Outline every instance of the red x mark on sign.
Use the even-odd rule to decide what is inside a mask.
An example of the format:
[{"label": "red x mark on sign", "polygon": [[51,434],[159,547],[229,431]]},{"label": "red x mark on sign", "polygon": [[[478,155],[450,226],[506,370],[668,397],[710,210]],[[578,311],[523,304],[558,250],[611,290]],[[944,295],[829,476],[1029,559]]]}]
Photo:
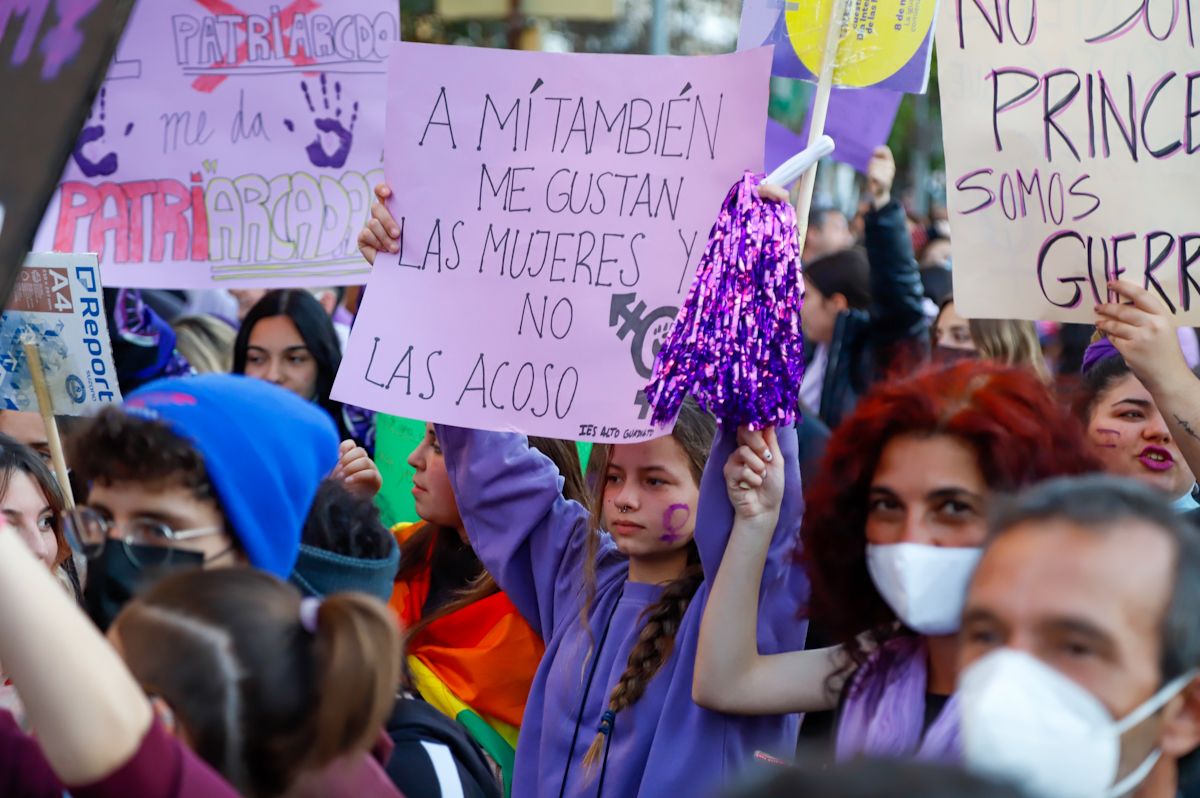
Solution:
[{"label": "red x mark on sign", "polygon": [[[296,13],[310,13],[321,6],[316,0],[295,0],[280,12],[280,23],[282,29],[290,29]],[[227,14],[245,16],[242,12],[225,0],[196,0],[206,10],[215,15]],[[228,75],[207,75],[196,78],[191,86],[198,91],[209,93],[227,79]],[[213,66],[232,67],[244,63],[248,58],[248,44],[245,40],[236,48],[235,59],[231,62],[223,61]],[[297,54],[290,59],[294,64],[303,65],[315,63],[315,59],[307,54]],[[288,44],[286,36],[283,43]]]}]

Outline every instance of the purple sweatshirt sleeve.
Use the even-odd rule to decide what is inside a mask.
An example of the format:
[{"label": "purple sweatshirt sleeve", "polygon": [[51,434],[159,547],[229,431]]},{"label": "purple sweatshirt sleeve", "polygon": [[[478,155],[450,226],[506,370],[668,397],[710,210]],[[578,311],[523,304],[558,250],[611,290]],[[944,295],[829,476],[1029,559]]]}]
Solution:
[{"label": "purple sweatshirt sleeve", "polygon": [[[153,723],[132,758],[104,779],[90,785],[67,788],[72,798],[124,798],[134,795],[144,798],[238,798],[238,793],[179,740],[171,736],[157,723]],[[26,796],[30,798],[62,798],[65,788],[58,780],[35,739],[25,734],[7,711],[0,711],[0,789],[0,794]]]},{"label": "purple sweatshirt sleeve", "polygon": [[[717,574],[734,522],[733,506],[729,500],[723,472],[726,462],[736,448],[736,429],[719,426],[702,478],[695,536],[706,578],[710,585]],[[798,533],[803,507],[798,437],[794,426],[776,428],[785,468],[785,486],[779,521],[772,538],[763,578],[764,592],[785,575],[799,568],[791,556],[798,542]]]},{"label": "purple sweatshirt sleeve", "polygon": [[180,741],[169,734],[157,723],[152,723],[139,748],[132,758],[110,775],[98,782],[85,786],[68,788],[72,798],[124,798],[135,795],[145,798],[238,798],[238,793],[214,771]]},{"label": "purple sweatshirt sleeve", "polygon": [[[561,496],[563,481],[551,459],[530,447],[524,435],[457,428],[437,425],[436,430],[465,529],[475,552],[508,597],[543,639],[548,639],[563,618],[575,618],[580,605],[583,562],[590,525],[589,512],[582,506]],[[608,536],[601,536],[597,566],[598,583],[620,567],[620,561]]]},{"label": "purple sweatshirt sleeve", "polygon": [[63,789],[36,741],[21,730],[11,713],[0,709],[0,795],[23,796],[30,798],[61,798]]}]

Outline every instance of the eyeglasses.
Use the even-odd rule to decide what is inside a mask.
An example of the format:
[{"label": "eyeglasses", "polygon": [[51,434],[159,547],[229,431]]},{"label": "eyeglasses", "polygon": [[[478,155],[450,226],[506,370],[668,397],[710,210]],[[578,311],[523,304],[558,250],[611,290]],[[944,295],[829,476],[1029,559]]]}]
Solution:
[{"label": "eyeglasses", "polygon": [[[221,527],[205,527],[176,531],[166,523],[149,519],[135,519],[121,526],[122,535],[112,535],[113,531],[118,530],[118,525],[89,507],[80,507],[65,514],[63,528],[69,544],[89,559],[98,558],[109,540],[120,540],[125,546],[127,556],[137,564],[161,564],[170,560],[171,552],[180,543],[224,532]],[[134,546],[154,548],[161,550],[161,554],[152,558],[154,562],[140,562]]]}]

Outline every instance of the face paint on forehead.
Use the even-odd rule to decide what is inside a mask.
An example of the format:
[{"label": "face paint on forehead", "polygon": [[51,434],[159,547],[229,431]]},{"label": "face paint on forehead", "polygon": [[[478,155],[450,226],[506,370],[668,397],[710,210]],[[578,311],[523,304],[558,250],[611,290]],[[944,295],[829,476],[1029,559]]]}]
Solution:
[{"label": "face paint on forehead", "polygon": [[666,531],[660,538],[661,542],[674,543],[682,537],[682,531],[690,518],[690,506],[686,504],[673,504],[663,513],[663,526]]}]

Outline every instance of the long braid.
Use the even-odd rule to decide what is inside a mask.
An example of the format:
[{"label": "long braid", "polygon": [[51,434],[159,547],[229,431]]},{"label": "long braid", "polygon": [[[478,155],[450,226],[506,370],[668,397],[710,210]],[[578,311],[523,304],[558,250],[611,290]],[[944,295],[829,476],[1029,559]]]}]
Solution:
[{"label": "long braid", "polygon": [[[667,584],[660,599],[642,613],[645,623],[629,655],[626,668],[613,689],[599,730],[584,758],[584,767],[592,771],[601,758],[616,715],[641,699],[649,683],[672,654],[676,636],[690,602],[704,580],[697,546],[692,540],[688,545],[687,566],[678,578]],[[581,673],[581,680],[589,658],[596,655],[590,620],[596,593],[596,560],[599,548],[599,522],[603,513],[606,474],[613,455],[613,444],[598,452],[594,447],[589,469],[594,465],[598,482],[594,487],[592,520],[589,525],[583,569],[583,598],[580,619],[591,640]],[[715,420],[704,412],[690,396],[681,407],[672,435],[686,456],[692,478],[699,485],[715,432]]]},{"label": "long braid", "polygon": [[584,766],[590,770],[599,763],[607,736],[611,733],[613,718],[640,700],[648,685],[672,654],[676,637],[687,609],[704,579],[695,544],[689,546],[689,565],[680,576],[666,586],[660,599],[643,612],[645,623],[627,661],[627,666],[610,695],[605,720],[584,757]]}]

